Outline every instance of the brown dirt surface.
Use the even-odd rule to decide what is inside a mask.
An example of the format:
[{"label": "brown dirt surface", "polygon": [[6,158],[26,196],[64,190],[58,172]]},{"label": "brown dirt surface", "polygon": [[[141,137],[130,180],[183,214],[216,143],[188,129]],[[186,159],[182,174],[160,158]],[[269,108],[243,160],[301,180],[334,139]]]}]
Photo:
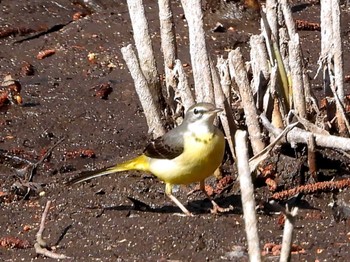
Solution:
[{"label": "brown dirt surface", "polygon": [[[34,249],[25,245],[11,246],[10,240],[34,243],[43,210],[48,199],[53,201],[45,226],[44,238],[55,251],[81,261],[247,261],[246,239],[236,173],[229,168],[230,160],[226,163],[225,170],[235,181],[233,186],[215,196],[218,203],[224,207],[233,206],[233,211],[225,214],[215,215],[209,213],[210,203],[199,193],[187,199],[186,194],[195,187],[179,187],[175,194],[196,215],[192,217],[177,216],[180,211],[164,194],[164,184],[150,175],[132,172],[104,177],[68,188],[63,183],[83,170],[102,168],[130,158],[141,153],[149,138],[146,122],[130,76],[121,55],[120,48],[132,42],[132,30],[125,1],[91,1],[99,6],[82,5],[83,1],[45,1],[41,0],[21,1],[1,0],[0,8],[0,80],[9,74],[22,85],[23,106],[13,105],[0,108],[0,261],[43,261],[48,258],[36,255]],[[294,244],[303,250],[293,254],[292,261],[346,261],[350,256],[350,230],[345,203],[349,204],[349,189],[341,193],[319,193],[304,196],[296,201],[300,209],[295,226]],[[259,19],[248,13],[250,20],[223,15],[227,10],[221,10],[206,10],[205,20],[209,50],[213,54],[227,55],[228,50],[240,46],[247,52],[250,34],[259,32]],[[256,196],[259,207],[258,218],[261,246],[280,244],[283,230],[280,224],[280,217],[267,208],[266,202],[271,195],[266,185],[257,185]],[[277,164],[277,173],[283,174],[277,180],[279,187],[291,188],[303,182],[300,175],[305,167],[305,156],[289,149],[286,154],[272,157],[270,162]],[[320,31],[299,31],[304,55],[309,64],[311,77],[316,74],[320,45]],[[186,23],[179,1],[173,1],[179,56],[183,64],[190,64]],[[159,67],[161,63],[158,10],[156,1],[146,0],[145,6]],[[320,6],[315,2],[293,1],[294,18],[319,23]],[[342,33],[344,40],[345,76],[350,74],[350,50],[349,33],[350,23],[349,8],[342,6]],[[52,148],[50,156],[39,164],[34,174],[31,193],[23,200],[26,190],[23,186],[23,173],[28,174],[28,161],[36,163]],[[330,166],[323,167],[332,178],[349,173],[349,162],[329,162]],[[312,81],[314,91],[319,94],[321,90],[321,82],[319,77]],[[225,28],[232,28],[223,32],[212,32],[217,22],[221,22]],[[270,253],[265,255],[266,261],[277,261],[278,257]],[[48,56],[36,57],[44,50],[55,50]],[[334,209],[334,203],[344,203],[343,209]],[[217,182],[212,178],[208,182],[215,190]],[[34,71],[28,70],[28,64],[32,65]],[[101,92],[108,97],[101,98]]]}]

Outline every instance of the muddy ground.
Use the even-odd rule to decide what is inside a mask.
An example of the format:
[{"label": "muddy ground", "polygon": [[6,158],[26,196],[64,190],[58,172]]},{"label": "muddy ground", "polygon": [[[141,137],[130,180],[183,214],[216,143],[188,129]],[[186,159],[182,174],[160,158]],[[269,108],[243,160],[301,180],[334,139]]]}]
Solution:
[{"label": "muddy ground", "polygon": [[[20,82],[22,87],[23,106],[10,105],[2,108],[0,114],[0,147],[2,156],[0,164],[0,238],[13,237],[28,241],[33,246],[43,210],[47,200],[53,201],[47,220],[44,236],[50,246],[54,246],[56,251],[72,257],[74,261],[227,261],[247,261],[246,240],[238,187],[237,183],[217,197],[217,202],[223,206],[233,205],[233,212],[221,215],[209,214],[210,203],[201,195],[197,194],[187,199],[186,195],[193,187],[180,187],[175,194],[197,215],[193,217],[183,217],[175,215],[181,211],[164,195],[164,184],[151,176],[134,172],[101,178],[68,188],[62,183],[83,170],[99,168],[111,165],[141,153],[149,137],[145,119],[133,86],[133,82],[122,59],[120,48],[132,42],[132,31],[125,1],[100,1],[98,6],[81,6],[78,1],[21,1],[1,0],[0,5],[0,30],[19,28],[23,34],[26,28],[36,31],[28,35],[14,34],[0,39],[0,79],[10,74]],[[320,193],[302,197],[298,203],[300,210],[296,223],[294,243],[303,250],[292,256],[292,261],[346,261],[350,255],[350,233],[349,222],[342,216],[334,216],[335,212],[331,205],[340,195],[333,193]],[[259,32],[258,19],[238,20],[226,16],[219,12],[213,13],[207,11],[205,17],[208,43],[211,55],[220,54],[227,55],[228,50],[239,46],[245,48],[251,34]],[[32,194],[22,201],[23,192],[13,190],[15,182],[19,182],[26,164],[23,159],[36,162],[52,147],[52,152],[48,159],[39,164],[33,178],[34,185],[41,185],[45,195]],[[291,188],[302,180],[297,177],[305,160],[302,154],[292,154],[272,158],[271,162],[279,163],[278,170],[290,179],[278,181],[282,187]],[[259,211],[258,216],[261,247],[268,243],[280,244],[283,229],[278,222],[279,216],[271,212]],[[310,76],[316,75],[318,57],[320,48],[320,31],[300,31],[305,59],[309,62]],[[187,29],[179,2],[173,0],[179,56],[184,64],[189,64]],[[33,248],[24,249],[0,247],[0,261],[41,261],[47,259],[36,255]],[[146,9],[160,70],[162,65],[158,27],[158,9],[155,1],[145,1]],[[293,10],[295,18],[319,22],[320,5],[302,1],[294,1]],[[345,68],[345,74],[349,74],[349,58],[350,50],[349,33],[350,23],[349,8],[342,6]],[[265,185],[257,185],[256,194],[258,203],[264,203],[271,194]],[[340,162],[328,179],[348,174],[349,166]],[[109,84],[112,90],[107,99],[99,98],[96,92],[102,84]],[[55,49],[56,53],[41,60],[37,60],[37,53],[48,49]],[[224,32],[211,32],[218,20],[227,28],[235,28]],[[27,62],[34,66],[34,75],[23,75],[23,65]],[[130,197],[148,204],[150,208],[136,208]],[[320,78],[316,78],[312,83],[314,91],[319,94],[321,90]],[[87,15],[73,22],[72,17],[78,11]],[[279,257],[269,254],[265,256],[267,261],[277,261]],[[87,149],[92,150],[96,156],[82,155]],[[340,196],[345,199],[349,199],[349,192],[345,191]],[[227,173],[236,179],[236,173],[226,168]],[[211,178],[209,182],[215,187],[215,179]],[[11,156],[18,156],[22,161],[17,160]],[[243,249],[241,253],[231,251]]]}]

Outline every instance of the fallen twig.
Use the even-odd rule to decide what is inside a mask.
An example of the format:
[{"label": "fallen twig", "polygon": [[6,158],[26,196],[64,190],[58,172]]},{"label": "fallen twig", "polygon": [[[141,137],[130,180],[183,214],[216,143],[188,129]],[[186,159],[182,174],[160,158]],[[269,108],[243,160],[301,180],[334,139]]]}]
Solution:
[{"label": "fallen twig", "polygon": [[42,215],[40,226],[38,231],[36,235],[36,243],[34,244],[35,252],[42,255],[55,259],[66,259],[71,257],[65,256],[67,255],[55,253],[47,249],[47,243],[43,240],[42,236],[45,226],[45,222],[51,203],[50,199],[46,204],[44,211]]},{"label": "fallen twig", "polygon": [[[21,184],[25,186],[27,182],[28,183],[30,184],[34,175],[34,173],[38,166],[39,165],[49,157],[55,147],[61,143],[65,138],[63,137],[55,143],[52,147],[48,149],[44,155],[42,156],[40,160],[34,163],[28,164],[30,165],[26,167],[25,166],[24,171],[29,170],[29,173],[28,178],[23,181],[21,181]],[[27,198],[32,188],[31,187],[27,187],[27,191],[25,195],[23,196],[23,200]]]},{"label": "fallen twig", "polygon": [[57,141],[52,147],[47,150],[45,154],[41,157],[41,159],[33,164],[32,165],[29,176],[27,180],[29,182],[31,182],[35,170],[38,166],[39,165],[43,163],[50,155],[55,147],[59,145],[60,143],[64,141],[65,138],[63,137]]}]

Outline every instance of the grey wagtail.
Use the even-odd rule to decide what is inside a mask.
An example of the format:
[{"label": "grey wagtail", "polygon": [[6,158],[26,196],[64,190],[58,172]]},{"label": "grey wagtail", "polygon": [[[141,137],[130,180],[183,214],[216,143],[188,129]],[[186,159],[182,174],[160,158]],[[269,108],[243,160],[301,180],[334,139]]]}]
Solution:
[{"label": "grey wagtail", "polygon": [[155,175],[156,177],[165,182],[165,194],[187,215],[192,215],[185,207],[172,193],[173,185],[185,185],[196,182],[200,182],[200,188],[212,202],[214,212],[223,211],[208,195],[205,190],[204,180],[211,175],[219,166],[223,160],[225,144],[224,135],[213,123],[217,113],[223,110],[209,103],[197,103],[189,108],[181,125],[171,130],[164,135],[154,140],[147,145],[142,155],[130,160],[102,170],[82,172],[78,177],[71,179],[67,184],[71,185],[94,178],[122,171],[135,170],[149,172]]}]

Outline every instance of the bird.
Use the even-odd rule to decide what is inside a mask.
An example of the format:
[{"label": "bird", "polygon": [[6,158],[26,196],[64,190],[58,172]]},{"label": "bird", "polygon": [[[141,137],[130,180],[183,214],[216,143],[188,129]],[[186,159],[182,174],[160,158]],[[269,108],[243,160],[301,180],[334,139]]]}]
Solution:
[{"label": "bird", "polygon": [[191,106],[185,114],[183,122],[178,126],[169,131],[163,135],[151,141],[145,148],[142,154],[130,160],[100,170],[90,171],[83,171],[81,174],[67,182],[68,185],[73,185],[90,179],[124,171],[134,170],[152,173],[160,180],[165,181],[165,193],[182,211],[185,215],[192,216],[193,214],[173,195],[172,190],[174,185],[186,185],[197,182],[200,183],[199,189],[204,192],[206,196],[211,202],[213,206],[212,213],[225,212],[226,208],[221,208],[207,193],[205,189],[205,179],[212,175],[216,169],[220,166],[223,160],[225,149],[225,139],[223,134],[219,128],[214,125],[214,120],[218,113],[223,110],[211,103],[201,102]]}]

